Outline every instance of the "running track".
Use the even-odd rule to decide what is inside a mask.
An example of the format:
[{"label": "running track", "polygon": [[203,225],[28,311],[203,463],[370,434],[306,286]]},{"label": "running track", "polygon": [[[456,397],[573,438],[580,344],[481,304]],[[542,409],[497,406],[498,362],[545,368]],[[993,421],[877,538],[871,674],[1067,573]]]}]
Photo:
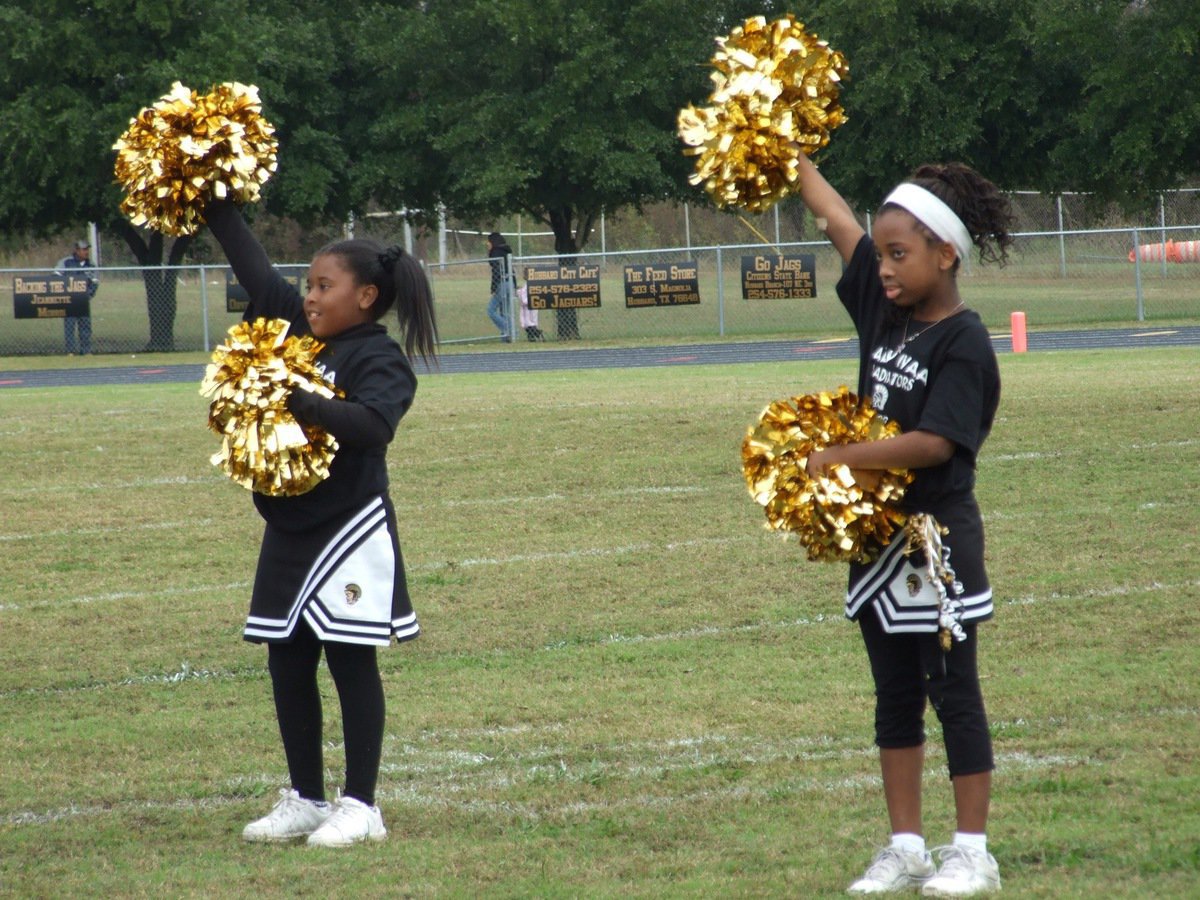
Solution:
[{"label": "running track", "polygon": [[[587,348],[519,350],[515,347],[502,350],[443,355],[438,370],[443,374],[666,366],[776,362],[810,359],[857,358],[857,340],[851,339],[815,341],[800,340],[591,349]],[[199,382],[205,372],[202,364],[157,366],[123,366],[25,371],[0,371],[0,388]],[[1087,349],[1192,346],[1200,345],[1200,326],[1030,332],[1027,339],[1028,352]],[[1012,352],[1009,334],[992,336],[997,353]],[[429,371],[418,366],[418,374]]]}]

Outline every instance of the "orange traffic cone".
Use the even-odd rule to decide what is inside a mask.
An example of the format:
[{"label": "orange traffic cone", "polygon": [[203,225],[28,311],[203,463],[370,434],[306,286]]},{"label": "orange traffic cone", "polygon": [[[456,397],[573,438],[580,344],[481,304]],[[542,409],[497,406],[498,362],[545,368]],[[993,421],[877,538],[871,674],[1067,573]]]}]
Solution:
[{"label": "orange traffic cone", "polygon": [[1200,241],[1185,241],[1172,244],[1173,255],[1167,257],[1171,261],[1180,263],[1191,262],[1200,262]]},{"label": "orange traffic cone", "polygon": [[[1138,246],[1137,257],[1143,262],[1173,261],[1175,246],[1172,241],[1168,241],[1164,244],[1150,244]],[[1134,252],[1130,251],[1128,258],[1131,263],[1135,260]]]}]

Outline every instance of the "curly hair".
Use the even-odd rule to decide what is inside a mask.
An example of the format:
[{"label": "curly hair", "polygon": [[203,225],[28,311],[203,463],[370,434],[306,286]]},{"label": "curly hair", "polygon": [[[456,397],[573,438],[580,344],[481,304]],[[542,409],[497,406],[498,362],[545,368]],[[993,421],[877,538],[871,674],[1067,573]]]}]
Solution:
[{"label": "curly hair", "polygon": [[1014,220],[1007,197],[989,180],[968,165],[958,162],[922,165],[914,171],[909,181],[931,192],[949,206],[963,222],[980,253],[981,261],[1005,265],[1013,239],[1010,230]]}]

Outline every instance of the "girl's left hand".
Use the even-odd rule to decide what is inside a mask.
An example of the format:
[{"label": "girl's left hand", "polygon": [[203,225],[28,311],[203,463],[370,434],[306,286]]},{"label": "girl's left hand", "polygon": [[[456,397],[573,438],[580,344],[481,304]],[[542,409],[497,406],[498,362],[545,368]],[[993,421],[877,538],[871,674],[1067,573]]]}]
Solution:
[{"label": "girl's left hand", "polygon": [[[812,452],[806,460],[806,471],[810,478],[829,476],[832,468],[841,463],[839,445]],[[850,471],[855,481],[863,491],[872,491],[877,487],[882,476],[882,471],[877,469],[864,469],[852,467]]]},{"label": "girl's left hand", "polygon": [[835,448],[830,447],[810,453],[806,461],[806,471],[810,478],[814,478],[828,475],[831,467],[836,465],[838,461],[835,457]]}]

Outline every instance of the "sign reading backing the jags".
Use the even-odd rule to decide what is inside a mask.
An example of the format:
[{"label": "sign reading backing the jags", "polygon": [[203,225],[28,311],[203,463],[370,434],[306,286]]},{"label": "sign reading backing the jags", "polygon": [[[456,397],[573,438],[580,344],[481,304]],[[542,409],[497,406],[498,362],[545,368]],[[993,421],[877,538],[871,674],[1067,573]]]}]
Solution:
[{"label": "sign reading backing the jags", "polygon": [[30,276],[18,276],[13,279],[14,319],[35,319],[90,316],[90,305],[87,276],[53,273]]}]

